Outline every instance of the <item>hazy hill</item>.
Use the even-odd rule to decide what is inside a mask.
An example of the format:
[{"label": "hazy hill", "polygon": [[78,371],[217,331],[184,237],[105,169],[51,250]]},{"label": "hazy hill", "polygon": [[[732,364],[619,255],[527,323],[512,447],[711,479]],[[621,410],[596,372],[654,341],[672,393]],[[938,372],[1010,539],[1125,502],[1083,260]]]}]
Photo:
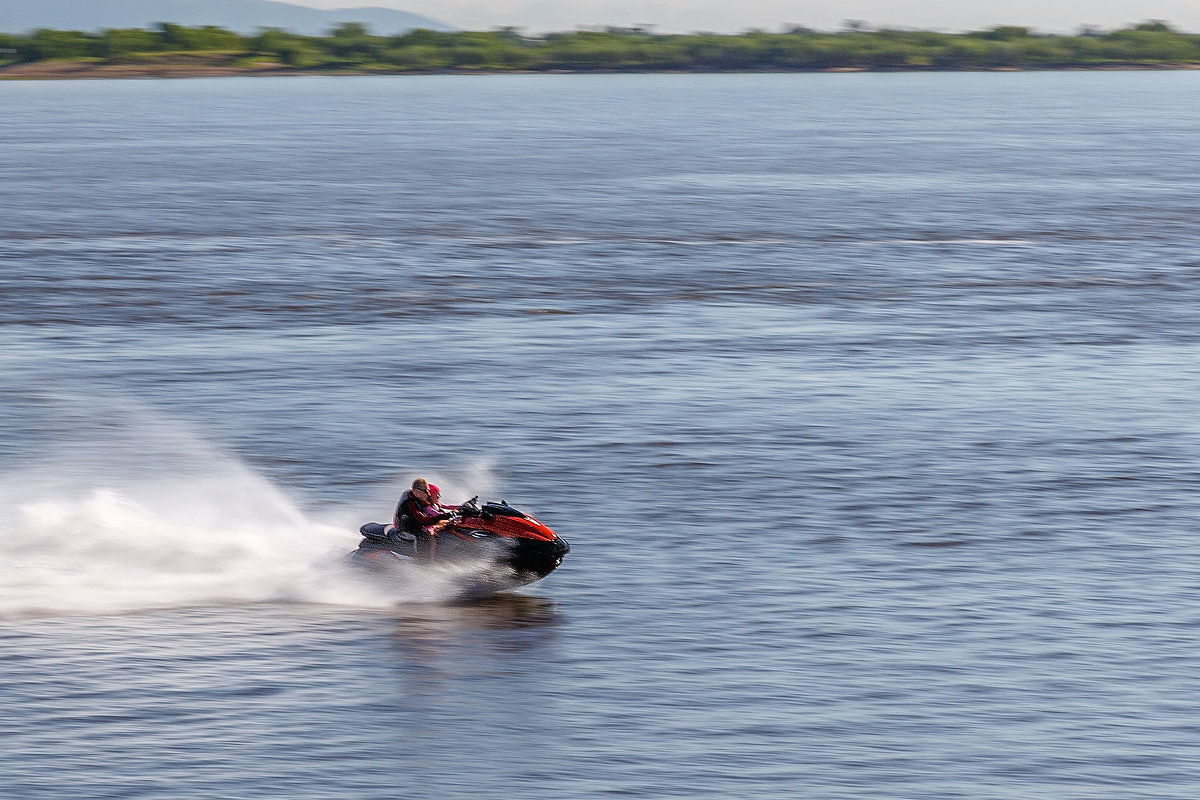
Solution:
[{"label": "hazy hill", "polygon": [[0,33],[23,33],[36,28],[93,31],[109,28],[146,28],[158,22],[169,22],[189,26],[212,25],[241,33],[252,33],[262,27],[276,27],[307,35],[320,35],[340,22],[361,22],[375,34],[388,35],[416,28],[452,30],[451,26],[416,14],[384,8],[368,7],[351,9],[321,10],[270,0],[0,0]]}]

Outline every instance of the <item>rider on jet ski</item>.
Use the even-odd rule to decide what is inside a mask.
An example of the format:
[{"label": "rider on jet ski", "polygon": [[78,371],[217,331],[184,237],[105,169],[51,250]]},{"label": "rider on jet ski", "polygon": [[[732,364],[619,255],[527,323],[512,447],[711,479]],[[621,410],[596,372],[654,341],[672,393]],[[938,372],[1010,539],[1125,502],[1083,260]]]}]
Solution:
[{"label": "rider on jet ski", "polygon": [[440,489],[423,478],[416,478],[409,489],[403,494],[398,504],[394,515],[393,524],[396,531],[410,534],[416,538],[418,545],[423,549],[428,549],[432,543],[432,538],[442,526],[438,524],[454,518],[457,507],[440,505]]}]

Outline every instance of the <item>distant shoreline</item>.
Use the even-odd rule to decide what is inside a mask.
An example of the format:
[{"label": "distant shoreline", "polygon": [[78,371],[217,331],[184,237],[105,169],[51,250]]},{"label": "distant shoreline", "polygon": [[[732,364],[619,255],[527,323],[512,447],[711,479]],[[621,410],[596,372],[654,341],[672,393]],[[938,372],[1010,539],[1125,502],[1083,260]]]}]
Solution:
[{"label": "distant shoreline", "polygon": [[1200,68],[1200,35],[1183,33],[1154,21],[1107,33],[1088,31],[1073,36],[1041,35],[1025,27],[1006,26],[958,35],[924,31],[851,29],[830,34],[799,27],[782,33],[658,35],[642,29],[583,30],[529,38],[513,28],[476,32],[411,31],[397,36],[374,36],[361,23],[344,23],[322,37],[302,36],[270,28],[249,37],[212,26],[192,28],[163,22],[153,29],[108,30],[97,32],[38,30],[26,35],[0,34],[0,79],[162,78],[287,75],[689,73],[976,72],[1021,71],[1176,70]]},{"label": "distant shoreline", "polygon": [[[272,63],[249,65],[234,65],[196,58],[176,58],[159,62],[132,64],[108,64],[85,61],[46,61],[15,64],[0,68],[0,80],[36,80],[182,78],[258,76],[316,74],[310,71]],[[321,74],[353,74],[328,71]]]},{"label": "distant shoreline", "polygon": [[222,63],[217,59],[208,60],[192,57],[175,57],[157,62],[130,64],[97,63],[89,61],[48,61],[14,64],[0,68],[0,81],[13,80],[175,79],[225,77],[358,76],[553,74],[826,74],[853,73],[943,73],[1152,71],[1200,70],[1200,64],[1121,65],[1048,67],[896,68],[835,67],[823,69],[687,69],[653,70],[644,69],[534,70],[462,69],[416,70],[301,68],[267,62],[245,65]]}]

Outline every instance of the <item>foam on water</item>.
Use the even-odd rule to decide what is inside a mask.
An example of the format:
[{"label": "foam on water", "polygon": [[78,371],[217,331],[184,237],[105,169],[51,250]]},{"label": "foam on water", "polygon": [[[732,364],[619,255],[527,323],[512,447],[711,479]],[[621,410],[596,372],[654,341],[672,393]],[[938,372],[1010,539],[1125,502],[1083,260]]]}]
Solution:
[{"label": "foam on water", "polygon": [[[401,569],[384,581],[368,579],[345,565],[344,556],[356,546],[361,507],[306,510],[301,500],[233,456],[156,413],[136,408],[118,426],[77,437],[79,443],[38,463],[3,475],[0,487],[0,619],[31,615],[102,614],[199,605],[289,602],[384,607],[405,602],[434,602],[457,596],[466,577],[463,569]],[[465,471],[472,483],[488,484],[486,465]],[[433,475],[452,497],[457,494],[456,479]]]}]

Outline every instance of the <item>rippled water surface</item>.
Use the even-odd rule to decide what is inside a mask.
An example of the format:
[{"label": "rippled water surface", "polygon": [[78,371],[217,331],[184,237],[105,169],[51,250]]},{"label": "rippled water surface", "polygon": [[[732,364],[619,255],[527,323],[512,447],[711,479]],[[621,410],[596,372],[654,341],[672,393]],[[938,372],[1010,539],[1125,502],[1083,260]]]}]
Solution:
[{"label": "rippled water surface", "polygon": [[[884,798],[1193,798],[1200,789],[1200,704],[1195,697],[1200,491],[1200,73],[900,75],[500,76],[0,83],[0,702],[0,793],[23,798]],[[458,604],[452,575],[413,575],[391,586],[368,585],[340,567],[362,521],[386,518],[402,486],[418,474],[439,480],[450,497],[504,497],[556,528],[574,547],[560,571],[518,593]]]}]

